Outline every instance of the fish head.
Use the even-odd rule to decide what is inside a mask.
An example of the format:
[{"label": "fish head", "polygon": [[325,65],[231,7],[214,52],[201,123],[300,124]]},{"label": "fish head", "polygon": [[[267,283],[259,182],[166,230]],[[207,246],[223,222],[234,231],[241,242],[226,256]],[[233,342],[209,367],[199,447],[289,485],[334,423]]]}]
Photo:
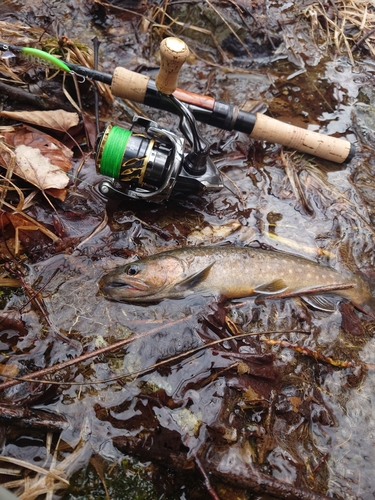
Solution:
[{"label": "fish head", "polygon": [[99,284],[100,289],[106,298],[116,301],[125,302],[154,302],[169,297],[172,293],[173,284],[180,280],[184,272],[184,267],[182,262],[177,258],[170,256],[160,256],[156,258],[151,257],[130,263],[115,269],[102,277]]}]

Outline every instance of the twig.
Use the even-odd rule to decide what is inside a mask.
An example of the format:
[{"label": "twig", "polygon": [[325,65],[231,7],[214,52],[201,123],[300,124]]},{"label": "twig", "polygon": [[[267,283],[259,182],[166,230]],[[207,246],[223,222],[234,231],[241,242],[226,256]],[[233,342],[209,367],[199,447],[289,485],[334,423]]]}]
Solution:
[{"label": "twig", "polygon": [[330,500],[327,496],[302,488],[295,486],[280,479],[267,475],[254,466],[247,467],[242,473],[234,467],[225,469],[220,469],[215,462],[206,459],[203,464],[207,472],[220,481],[224,481],[237,487],[244,488],[253,493],[257,493],[269,495],[278,499],[299,500]]},{"label": "twig", "polygon": [[103,217],[103,219],[99,224],[93,231],[90,235],[89,235],[81,242],[77,245],[77,249],[81,247],[85,244],[92,238],[97,234],[105,227],[106,227],[108,220],[108,215],[106,210]]},{"label": "twig", "polygon": [[[65,382],[39,379],[41,377],[50,374],[78,363],[103,354],[113,350],[116,350],[132,342],[143,338],[160,331],[159,327],[151,330],[151,331],[136,335],[105,347],[97,349],[89,353],[84,354],[75,358],[21,377],[14,377],[7,374],[2,376],[12,380],[0,384],[0,390],[5,389],[24,382],[32,382],[48,384],[67,385],[92,385],[93,382]],[[139,376],[164,365],[184,358],[202,350],[209,348],[226,341],[239,339],[251,336],[267,335],[274,334],[286,334],[291,332],[283,331],[267,332],[250,332],[242,333],[233,337],[224,337],[202,345],[158,362],[145,368],[95,382],[98,384],[106,384],[112,382],[117,382],[122,378]],[[181,322],[186,321],[186,317],[164,326],[163,324],[163,328],[175,326]],[[243,358],[245,354],[238,355],[231,353],[234,357],[239,356]],[[293,333],[307,333],[303,331],[293,331]],[[228,353],[223,353],[224,356],[230,354]]]},{"label": "twig", "polygon": [[204,468],[199,458],[195,452],[193,452],[193,456],[197,467],[203,477],[205,486],[208,492],[213,500],[220,500],[220,498],[215,491],[212,486],[209,477]]},{"label": "twig", "polygon": [[364,41],[375,33],[375,28],[373,28],[359,39],[358,41],[354,42],[354,46],[352,50],[357,49],[355,48],[360,49],[360,46]]},{"label": "twig", "polygon": [[[11,380],[0,384],[0,390],[6,389],[27,381],[34,380],[79,363],[114,350],[121,348],[135,340],[141,339],[159,331],[161,327],[157,327],[147,332],[119,341],[115,343],[95,350],[77,357],[58,364],[26,375],[23,377],[16,380]],[[174,322],[163,326],[169,328],[187,320],[183,318]]]},{"label": "twig", "polygon": [[0,456],[0,460],[9,463],[21,466],[29,469],[40,474],[45,475],[56,480],[65,483],[69,487],[69,481],[63,476],[58,474],[54,471],[44,469],[36,465],[20,459],[14,457]]},{"label": "twig", "polygon": [[72,111],[72,107],[65,102],[60,101],[54,98],[45,98],[39,95],[30,93],[22,89],[0,82],[0,94],[7,96],[9,98],[19,102],[25,102],[32,105],[39,109],[48,110],[52,109],[56,110],[59,109],[63,109],[67,111]]},{"label": "twig", "polygon": [[[273,345],[279,345],[282,347],[296,351],[309,357],[311,357],[320,362],[334,366],[340,368],[354,368],[357,366],[351,361],[336,360],[330,357],[326,356],[318,351],[312,350],[306,347],[300,346],[296,344],[293,344],[287,341],[282,340],[266,339],[262,339],[262,341],[268,344]],[[367,367],[372,365],[366,365]]]},{"label": "twig", "polygon": [[306,214],[310,216],[314,215],[314,210],[311,206],[302,187],[298,174],[298,170],[291,160],[293,155],[285,155],[281,149],[280,158],[284,167],[284,170],[289,180],[296,199],[300,201],[304,210]]}]

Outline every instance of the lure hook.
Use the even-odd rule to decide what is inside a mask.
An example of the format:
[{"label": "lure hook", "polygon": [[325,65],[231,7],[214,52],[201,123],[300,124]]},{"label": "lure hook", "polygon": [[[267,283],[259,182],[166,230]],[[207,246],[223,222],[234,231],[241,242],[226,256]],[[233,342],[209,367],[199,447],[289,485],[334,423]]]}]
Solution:
[{"label": "lure hook", "polygon": [[79,81],[77,77],[77,81],[79,84],[83,84],[86,80],[86,77],[75,72],[76,71],[71,71],[68,73],[72,76],[79,77],[82,79],[80,80]]}]

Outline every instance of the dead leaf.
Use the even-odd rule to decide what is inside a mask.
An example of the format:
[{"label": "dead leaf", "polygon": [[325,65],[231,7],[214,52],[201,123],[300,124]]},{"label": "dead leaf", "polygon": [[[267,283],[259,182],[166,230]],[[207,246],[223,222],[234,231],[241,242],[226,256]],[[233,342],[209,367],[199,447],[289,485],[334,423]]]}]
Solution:
[{"label": "dead leaf", "polygon": [[19,367],[15,364],[10,364],[8,365],[0,365],[0,373],[2,377],[11,376],[9,377],[14,377],[18,375],[19,371]]},{"label": "dead leaf", "polygon": [[8,213],[8,216],[15,230],[14,250],[14,254],[18,255],[22,246],[27,247],[33,244],[36,240],[40,241],[40,235],[38,235],[38,231],[43,233],[54,241],[57,241],[59,238],[40,223],[38,221],[31,219],[31,217],[26,214]]},{"label": "dead leaf", "polygon": [[238,439],[238,433],[236,428],[234,427],[226,427],[225,430],[225,432],[223,436],[224,439],[229,442],[236,442]]},{"label": "dead leaf", "polygon": [[7,215],[11,223],[14,228],[19,228],[29,226],[31,230],[35,230],[39,228],[34,224],[32,222],[32,221],[27,220],[21,215],[14,213],[8,213]]},{"label": "dead leaf", "polygon": [[77,113],[67,112],[63,110],[52,110],[48,111],[4,111],[0,112],[0,116],[42,127],[60,131],[67,131],[72,127],[78,125],[79,121],[79,117]]},{"label": "dead leaf", "polygon": [[65,201],[67,193],[67,190],[65,189],[59,189],[51,188],[47,190],[46,189],[46,193],[55,198],[60,200],[61,201]]},{"label": "dead leaf", "polygon": [[202,230],[198,230],[192,231],[189,235],[187,239],[187,243],[195,245],[199,243],[213,243],[221,240],[225,238],[233,233],[241,227],[240,222],[236,221],[232,221],[227,224],[223,225],[219,225],[205,226]]},{"label": "dead leaf", "polygon": [[3,231],[6,226],[10,223],[9,219],[7,216],[6,212],[2,210],[0,210],[0,230]]},{"label": "dead leaf", "polygon": [[[48,194],[63,201],[66,196],[66,188],[69,178],[63,173],[70,170],[72,165],[71,160],[73,155],[72,151],[56,139],[40,131],[28,126],[21,126],[10,132],[3,133],[4,142],[9,146],[14,148],[17,164],[14,171],[17,175],[32,183],[40,189],[47,190]],[[8,168],[9,157],[0,148],[0,163]],[[42,159],[39,163],[40,155],[48,160]],[[25,146],[30,147],[28,151],[23,148]],[[49,171],[48,177],[46,177],[47,171]],[[31,153],[31,149],[36,151]],[[39,169],[41,164],[42,170]],[[57,169],[61,169],[62,173]]]},{"label": "dead leaf", "polygon": [[293,412],[297,413],[299,412],[299,408],[302,404],[302,399],[296,396],[291,396],[286,399],[291,403]]},{"label": "dead leaf", "polygon": [[254,401],[259,401],[261,398],[260,394],[254,389],[250,386],[249,385],[244,394],[243,394],[245,401],[251,402]]},{"label": "dead leaf", "polygon": [[15,151],[17,164],[14,170],[15,174],[23,178],[43,191],[50,188],[62,189],[66,187],[69,181],[69,178],[65,172],[58,166],[52,163],[49,157],[45,155],[43,155],[39,149],[25,145],[21,145],[16,147]]},{"label": "dead leaf", "polygon": [[249,366],[245,363],[243,362],[239,362],[237,366],[237,370],[240,375],[251,372],[250,371]]},{"label": "dead leaf", "polygon": [[4,133],[3,135],[5,144],[15,147],[22,145],[24,145],[39,149],[43,156],[48,156],[53,164],[59,167],[66,172],[71,169],[71,160],[73,156],[73,152],[56,139],[29,126],[24,126],[17,128],[14,132]]},{"label": "dead leaf", "polygon": [[[53,233],[36,220],[33,219],[28,215],[22,212],[17,213],[6,213],[11,223],[16,230],[16,231],[22,229],[31,231],[38,230],[47,236],[53,241],[56,242],[60,238]],[[9,208],[14,209],[11,205],[6,202],[3,203]],[[15,247],[18,243],[16,240]]]}]

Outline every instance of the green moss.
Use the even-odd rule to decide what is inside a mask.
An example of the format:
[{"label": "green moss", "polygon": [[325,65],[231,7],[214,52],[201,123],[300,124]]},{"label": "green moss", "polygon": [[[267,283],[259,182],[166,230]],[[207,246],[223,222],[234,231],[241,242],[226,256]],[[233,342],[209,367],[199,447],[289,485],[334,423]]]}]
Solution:
[{"label": "green moss", "polygon": [[[147,466],[131,460],[123,460],[121,464],[104,473],[108,494],[111,500],[161,500],[166,498],[163,493],[157,492],[154,487],[152,479],[152,466]],[[65,494],[62,500],[106,500],[106,493],[102,482],[93,466],[91,464],[85,469],[80,470],[71,480],[71,485]],[[168,500],[173,500],[173,499],[168,493]]]},{"label": "green moss", "polygon": [[0,287],[0,309],[3,310],[10,300],[15,296],[19,297],[24,295],[24,291],[23,288],[5,287]]}]

